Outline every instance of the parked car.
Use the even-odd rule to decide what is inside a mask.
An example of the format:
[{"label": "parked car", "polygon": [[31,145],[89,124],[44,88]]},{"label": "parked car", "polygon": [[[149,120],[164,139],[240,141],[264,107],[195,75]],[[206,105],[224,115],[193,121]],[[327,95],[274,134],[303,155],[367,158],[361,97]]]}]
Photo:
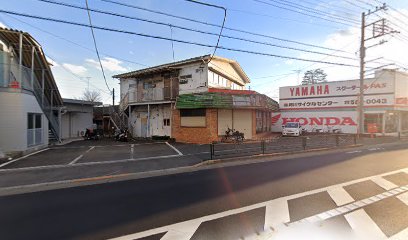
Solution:
[{"label": "parked car", "polygon": [[285,136],[300,136],[302,135],[304,130],[300,123],[296,122],[289,122],[284,125],[282,125],[283,130],[282,131],[282,135]]}]

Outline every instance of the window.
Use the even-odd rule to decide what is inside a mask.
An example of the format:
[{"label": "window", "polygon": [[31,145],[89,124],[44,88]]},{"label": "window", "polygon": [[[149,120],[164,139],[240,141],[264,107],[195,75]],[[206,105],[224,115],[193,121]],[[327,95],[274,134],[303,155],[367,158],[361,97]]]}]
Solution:
[{"label": "window", "polygon": [[38,145],[43,143],[43,137],[42,139],[43,134],[42,125],[42,114],[34,113],[28,113],[27,118],[27,145],[29,146],[33,146]]},{"label": "window", "polygon": [[183,117],[189,117],[204,116],[204,117],[206,116],[206,112],[205,110],[207,109],[181,109],[180,112],[180,116]]},{"label": "window", "polygon": [[206,109],[181,109],[180,112],[180,125],[183,127],[206,127]]},{"label": "window", "polygon": [[156,86],[156,84],[152,82],[145,82],[143,83],[143,87],[145,90],[148,89],[155,88]]},{"label": "window", "polygon": [[166,118],[168,119],[163,119],[163,126],[170,126],[170,119]]},{"label": "window", "polygon": [[192,75],[190,74],[188,75],[183,75],[179,77],[179,83],[182,84],[187,84],[189,80],[193,79],[192,78]]}]

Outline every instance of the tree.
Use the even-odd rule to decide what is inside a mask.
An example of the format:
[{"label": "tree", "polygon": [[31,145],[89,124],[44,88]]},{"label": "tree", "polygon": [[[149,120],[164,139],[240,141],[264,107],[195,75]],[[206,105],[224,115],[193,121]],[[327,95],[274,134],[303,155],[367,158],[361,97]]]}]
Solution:
[{"label": "tree", "polygon": [[327,82],[326,78],[327,76],[327,75],[323,70],[319,68],[319,69],[310,70],[305,72],[302,82],[302,85],[314,84],[318,83]]},{"label": "tree", "polygon": [[101,102],[102,100],[102,98],[100,92],[95,90],[91,90],[87,89],[88,90],[85,90],[80,98],[82,100],[93,102]]}]

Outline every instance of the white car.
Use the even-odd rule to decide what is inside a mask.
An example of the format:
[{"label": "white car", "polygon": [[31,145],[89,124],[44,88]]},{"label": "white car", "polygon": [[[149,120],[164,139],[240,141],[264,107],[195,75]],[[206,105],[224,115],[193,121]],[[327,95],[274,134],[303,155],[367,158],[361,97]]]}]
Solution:
[{"label": "white car", "polygon": [[285,136],[301,136],[303,133],[303,129],[299,122],[289,122],[284,125],[282,125],[282,135]]}]

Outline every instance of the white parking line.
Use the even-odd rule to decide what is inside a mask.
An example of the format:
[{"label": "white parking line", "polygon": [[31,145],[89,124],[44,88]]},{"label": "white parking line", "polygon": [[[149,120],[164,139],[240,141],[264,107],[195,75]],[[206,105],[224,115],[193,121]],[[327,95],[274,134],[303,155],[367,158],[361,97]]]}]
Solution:
[{"label": "white parking line", "polygon": [[93,146],[87,150],[86,153],[90,152],[92,150],[96,147],[94,146]]},{"label": "white parking line", "polygon": [[28,157],[39,153],[50,149],[51,148],[47,148],[40,150],[29,154],[13,160],[2,164],[1,163],[0,168],[15,162]]},{"label": "white parking line", "polygon": [[134,144],[131,144],[130,153],[130,159],[133,159],[134,157]]},{"label": "white parking line", "polygon": [[76,163],[78,161],[84,156],[82,154],[76,158],[67,165],[72,165]]},{"label": "white parking line", "polygon": [[167,142],[164,142],[175,151],[181,156],[183,155],[179,150]]}]

